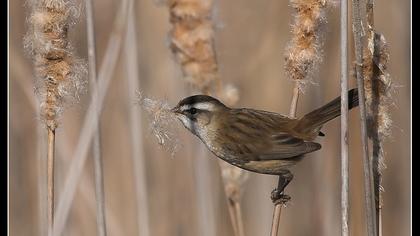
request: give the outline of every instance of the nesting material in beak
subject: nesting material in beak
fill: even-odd
[[[173,156],[174,156],[180,145],[180,142],[177,136],[177,130],[178,126],[174,125],[179,123],[177,116],[179,109],[177,106],[171,109],[169,105],[166,101],[162,100],[148,98],[144,96],[140,93],[138,93],[138,103],[143,109],[147,113],[149,120],[149,125],[151,132],[156,138],[159,144]]]

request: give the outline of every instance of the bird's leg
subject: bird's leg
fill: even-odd
[[[279,201],[284,203],[290,200],[290,196],[284,194],[284,190],[285,188],[290,182],[293,178],[293,174],[290,171],[286,170],[285,172],[279,175],[279,179],[277,188],[274,189],[271,194],[271,198],[273,202],[274,203],[279,202]]]

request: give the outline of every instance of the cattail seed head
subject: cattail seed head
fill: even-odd
[[[177,61],[181,66],[185,79],[202,91],[208,90],[212,82],[217,79],[217,71],[218,69],[214,47],[214,31],[211,19],[212,0],[171,0],[167,2],[170,12],[170,21],[173,27],[170,33],[170,47]]]
[[[308,81],[317,68],[317,65],[322,61],[322,49],[321,51],[322,43],[322,27],[325,22],[325,11],[329,1],[315,0],[290,0],[291,6],[295,9],[294,22],[291,30],[292,34],[292,38],[286,50],[285,59],[285,70],[288,77],[294,81],[298,82],[302,85]]]
[[[375,33],[373,43],[374,41],[374,56],[371,52],[367,51],[364,56],[363,73],[365,77],[364,82],[365,94],[367,107],[368,119],[374,121],[373,129],[369,132],[371,137],[373,132],[375,132],[376,128],[381,140],[390,135],[392,122],[389,115],[389,105],[392,101],[391,93],[393,86],[390,75],[387,70],[389,59],[389,49],[384,37],[382,34]]]
[[[85,62],[74,56],[73,50],[68,39],[68,31],[70,27],[77,20],[78,12],[72,1],[55,0],[30,1],[31,12],[27,21],[28,25],[28,30],[24,40],[24,47],[33,60],[34,66],[34,70],[36,77],[35,90],[41,101],[41,117],[49,129],[55,129],[58,125],[57,119],[66,106],[78,101],[80,93],[84,93],[86,85],[86,78],[87,71]]]
[[[376,174],[381,175],[382,171],[385,167],[383,144],[384,140],[391,135],[392,121],[389,108],[393,101],[391,93],[393,90],[393,86],[390,75],[388,72],[387,68],[389,60],[389,52],[388,45],[383,35],[373,31],[371,36],[369,47],[370,50],[366,50],[363,59],[364,88],[365,92],[368,127],[368,135],[374,144],[374,149],[373,162],[375,163],[374,168]],[[375,180],[378,180],[377,176],[375,176]],[[380,182],[376,183],[380,186]],[[375,196],[380,199],[380,196]]]

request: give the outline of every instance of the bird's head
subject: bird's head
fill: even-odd
[[[222,103],[218,100],[210,96],[204,95],[195,95],[182,99],[172,110],[183,124],[186,128],[196,135],[200,136],[207,130],[209,125],[215,120],[214,118],[220,115],[229,108]]]

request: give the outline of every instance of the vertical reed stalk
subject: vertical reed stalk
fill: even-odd
[[[148,202],[146,176],[145,157],[143,147],[142,130],[140,114],[136,109],[129,109],[130,113],[131,138],[132,142],[131,146],[132,152],[133,169],[136,195],[136,205],[138,236],[150,236],[148,209]],[[129,10],[128,15],[127,29],[124,48],[125,62],[127,74],[128,86],[128,90],[139,91],[140,87],[139,83],[138,60],[137,52],[138,53],[136,34],[136,27],[135,6]],[[134,94],[130,92],[128,98],[131,102],[135,100]]]
[[[46,174],[48,175],[48,171],[46,171],[48,165],[49,164],[45,165],[45,156],[47,145],[44,138],[44,130],[42,126],[38,124],[37,129],[37,141],[38,155],[37,159],[38,163],[38,172],[37,176],[38,176],[37,180],[38,184],[38,203],[39,217],[38,221],[39,227],[39,231],[40,235],[47,235],[48,229],[47,230],[48,224],[48,218],[47,214],[48,204],[48,200],[45,203],[45,199],[48,199],[47,181],[44,180],[48,178]],[[39,106],[35,104],[34,108],[36,112],[35,114],[39,114]],[[31,92],[31,99],[33,102],[33,96]]]
[[[281,210],[283,206],[283,204],[279,203],[280,204],[276,204],[274,209],[272,222],[271,231],[271,236],[277,236],[279,228],[281,214]]]
[[[341,0],[340,7],[340,54],[341,58],[340,62],[341,66],[341,79],[340,83],[341,87],[341,138],[341,207],[341,236],[349,236],[349,218],[348,214],[349,210],[349,181],[348,148],[348,78],[348,30],[348,19],[347,0]]]
[[[298,105],[299,93],[300,93],[299,88],[299,84],[297,83],[295,83],[295,85],[293,89],[292,101],[291,102],[289,114],[290,117],[296,117],[297,105]]]
[[[46,126],[48,135],[47,140],[47,208],[48,235],[50,235],[53,227],[54,219],[54,187],[55,131],[59,124],[58,120],[66,105],[73,103],[78,101],[79,94],[84,92],[84,78],[86,71],[84,63],[74,55],[71,45],[68,38],[68,31],[71,26],[77,19],[77,9],[73,9],[73,1],[53,0],[40,0],[28,2],[31,8],[30,15],[27,19],[28,25],[28,30],[24,39],[24,46],[27,51],[32,57],[36,76],[35,85],[37,95],[41,98],[40,115]]]
[[[54,212],[54,178],[55,146],[55,132],[52,128],[48,128],[48,140],[47,145],[48,143],[47,164],[47,184],[48,192],[47,197],[48,213],[47,211],[48,219],[48,234],[50,235],[53,226]]]
[[[228,209],[231,222],[233,231],[235,236],[239,235],[238,225],[237,222],[235,210],[234,205],[235,203],[229,199],[228,200]]]
[[[228,209],[234,233],[235,236],[245,236],[244,229],[242,219],[242,213],[240,204],[241,194],[241,187],[246,180],[248,176],[248,174],[242,170],[227,163],[219,159],[219,165],[221,172],[223,182],[224,186],[224,190],[227,201]],[[230,106],[229,100],[231,102],[236,99],[233,99],[225,96],[223,100]],[[225,95],[229,94],[228,89],[225,89]]]
[[[301,90],[303,85],[312,79],[311,77],[316,71],[322,57],[322,52],[321,48],[323,43],[321,38],[322,30],[322,26],[325,22],[325,9],[329,1],[325,0],[290,0],[291,5],[296,12],[294,15],[294,21],[292,25],[292,37],[288,47],[287,46],[285,58],[286,60],[285,67],[285,71],[287,75],[294,83],[293,93],[289,112],[289,117],[293,118],[296,117],[296,113],[300,90]],[[271,231],[271,236],[276,236],[278,233],[281,210],[282,206],[290,199],[283,194],[279,199],[272,198],[275,205],[273,215]],[[279,180],[279,185],[282,177],[280,175]]]
[[[178,63],[180,64],[185,80],[192,84],[204,94],[213,94],[220,97],[222,101],[232,106],[238,100],[232,101],[230,98],[232,90],[227,87],[223,87],[218,74],[218,67],[214,42],[214,25],[212,19],[213,0],[202,1],[198,0],[169,0],[168,5],[170,12],[170,21],[173,27],[170,32],[170,38],[171,42],[170,47]],[[230,169],[237,169],[237,167],[223,165],[219,162],[221,169],[222,177],[225,189],[225,193],[228,204],[229,212],[235,234],[238,236],[244,233],[239,204],[239,197],[234,197],[230,195],[229,186],[234,185],[238,188],[240,187],[232,177],[228,174],[224,175],[223,172],[230,173]],[[198,175],[199,182],[203,182],[206,177],[206,171],[201,171]],[[204,200],[208,197],[204,195],[199,201],[203,201],[202,204],[207,205]],[[209,226],[212,219],[206,219],[205,225]],[[244,173],[241,170],[231,172]],[[210,234],[207,229],[203,233]],[[239,191],[234,194],[239,194]],[[209,209],[208,214],[211,214]]]
[[[107,236],[105,209],[104,183],[102,158],[101,151],[101,142],[100,115],[98,112],[97,117],[98,121],[97,126],[97,131],[93,138],[93,143],[92,147],[93,155],[94,170],[96,203],[97,232],[99,236]],[[88,54],[88,71],[90,86],[90,90],[93,91],[96,89],[97,82],[96,65],[96,50],[95,39],[94,18],[93,5],[92,0],[85,0],[86,12],[87,32]],[[95,95],[98,93],[93,93],[91,94]]]
[[[273,214],[271,230],[271,236],[277,236],[280,222],[281,212],[282,207],[287,203],[288,199],[284,198],[286,199],[277,199],[281,201],[275,201],[275,205]],[[299,96],[299,82],[295,82],[295,84],[293,90],[292,101],[291,101],[289,117],[293,118],[296,117],[296,113]],[[282,177],[279,177],[279,184],[280,182]]]
[[[392,121],[389,114],[389,103],[392,101],[390,92],[392,88],[392,81],[387,69],[389,57],[388,45],[383,35],[377,32],[374,27],[374,4],[373,0],[366,0],[366,7],[367,26],[368,36],[368,50],[365,51],[363,61],[363,67],[364,83],[366,99],[368,127],[368,136],[372,142],[372,160],[376,217],[377,234],[382,235],[382,207],[383,201],[382,197],[383,191],[382,186],[382,171],[385,167],[383,147],[383,142],[390,134]]]
[[[126,24],[126,19],[128,10],[132,1],[124,0],[121,4],[120,8],[117,14],[113,31],[111,33],[104,59],[102,66],[98,74],[97,85],[97,89],[93,91],[97,95],[93,95],[82,127],[82,131],[75,151],[72,160],[65,182],[62,197],[58,203],[53,230],[53,235],[56,236],[62,235],[65,227],[66,222],[75,193],[77,185],[85,163],[86,155],[92,139],[97,127],[97,114],[101,111],[106,93],[108,89],[118,57],[124,28]]]
[[[245,236],[243,223],[242,218],[242,214],[241,205],[239,201],[238,201],[236,202],[235,203],[236,216],[236,220],[238,227],[238,235],[241,236]]]
[[[81,201],[86,203],[89,211],[95,214],[96,210],[96,202],[95,196],[94,190],[91,185],[88,181],[81,181],[78,187],[79,194],[80,192]],[[68,166],[71,162],[70,158],[65,158],[66,155],[71,152],[68,143],[66,136],[63,136],[60,143],[58,143],[56,148],[57,152],[57,158],[62,162],[64,166]],[[111,208],[106,211],[108,216],[107,219],[107,225],[108,231],[110,235],[124,235],[120,225],[117,221],[114,213]]]
[[[231,221],[232,227],[234,234],[234,236],[243,236],[243,228],[239,227],[243,227],[242,220],[242,216],[241,218],[240,211],[239,196],[232,196],[235,194],[230,192],[228,185],[223,177],[224,186],[224,190],[225,196],[227,200],[227,205],[229,214]],[[221,171],[223,171],[223,167],[221,167]],[[229,167],[224,167],[227,168]]]
[[[363,44],[364,34],[362,29],[362,25],[360,0],[352,0],[353,20],[353,33],[355,45],[356,65],[356,72],[358,89],[360,113],[361,127],[361,139],[363,151],[364,182],[365,194],[365,202],[368,236],[376,236],[377,234],[376,220],[375,211],[373,182],[372,163],[369,155],[367,133],[367,126],[364,85],[363,72],[362,68],[363,64]]]

